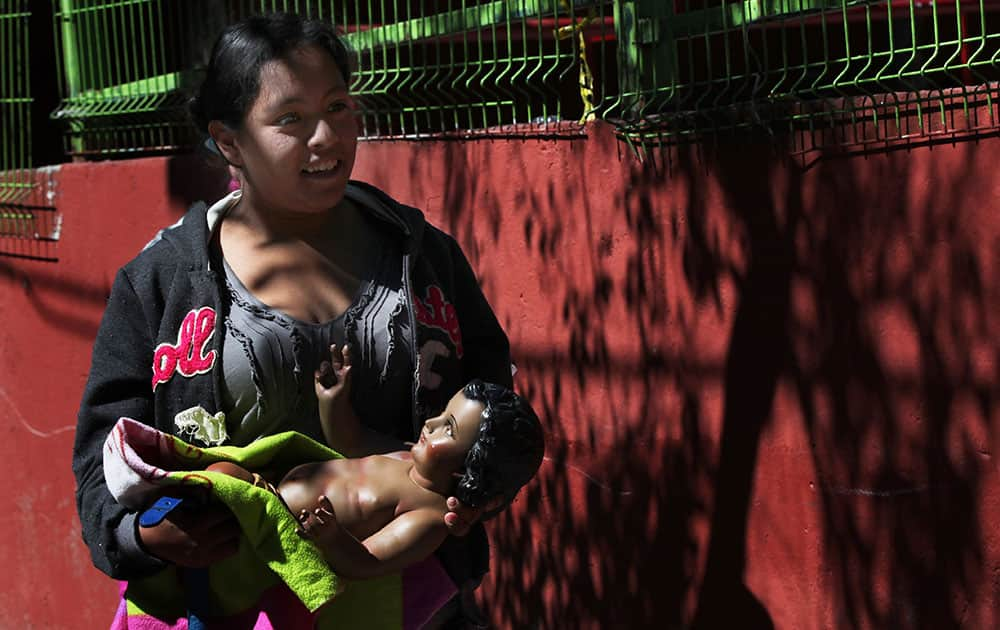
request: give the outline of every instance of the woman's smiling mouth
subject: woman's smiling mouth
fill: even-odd
[[[337,170],[341,163],[339,160],[328,161],[318,162],[314,164],[310,164],[303,168],[301,172],[306,175],[323,175],[328,174]]]

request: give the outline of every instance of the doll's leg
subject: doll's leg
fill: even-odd
[[[266,490],[277,497],[288,510],[288,505],[276,487],[267,481],[259,474],[248,470],[236,464],[229,462],[217,462],[208,466],[205,470],[216,472],[220,472],[242,480],[256,487]],[[293,516],[297,515],[289,509]]]
[[[206,468],[207,471],[220,472],[255,485],[255,476],[260,477],[239,465],[229,462],[217,462],[210,465]]]

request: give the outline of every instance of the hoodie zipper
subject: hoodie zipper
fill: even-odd
[[[411,286],[411,254],[407,251],[403,256],[403,289],[406,293],[407,313],[410,330],[410,350],[414,373],[413,374],[411,392],[411,420],[414,436],[419,435],[420,423],[418,416],[418,410],[417,395],[420,387],[419,376],[420,378],[419,350],[417,346],[417,333],[414,304],[413,305],[414,296]]]

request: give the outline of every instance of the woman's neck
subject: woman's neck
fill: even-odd
[[[355,204],[345,197],[336,205],[323,213],[302,213],[287,209],[265,205],[250,192],[245,191],[239,202],[227,215],[227,220],[238,223],[256,236],[257,244],[261,246],[291,241],[303,241],[309,243],[326,242],[334,233],[349,238],[356,234],[361,218]]]

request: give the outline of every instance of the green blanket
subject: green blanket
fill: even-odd
[[[350,588],[332,572],[315,545],[298,534],[296,520],[276,495],[236,478],[203,469],[213,462],[231,461],[253,471],[268,471],[268,478],[279,478],[297,464],[340,457],[337,453],[300,433],[288,432],[263,438],[245,447],[220,446],[202,448],[129,419],[121,419],[109,436],[105,451],[105,474],[110,490],[122,504],[149,504],[151,499],[173,485],[202,485],[231,509],[244,532],[237,555],[212,566],[209,573],[210,594],[209,601],[211,617],[230,617],[256,609],[260,601],[283,582],[311,614],[321,610],[321,627],[399,628],[402,623],[402,587],[399,575],[352,583]],[[162,620],[177,619],[187,614],[181,575],[172,567],[151,577],[129,582],[125,595],[129,617],[151,617]]]

